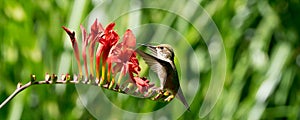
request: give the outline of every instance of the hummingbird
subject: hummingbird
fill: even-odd
[[[184,105],[190,112],[189,106],[184,96],[180,86],[178,75],[176,67],[174,63],[174,58],[175,56],[173,48],[170,45],[166,44],[161,44],[156,46],[141,44],[141,45],[146,47],[150,50],[150,54],[149,54],[138,49],[136,51],[144,60],[149,67],[150,65],[150,69],[156,73],[160,81],[160,91],[167,91],[163,94],[165,95],[169,95],[165,100],[165,101],[169,101],[173,99],[175,95]]]

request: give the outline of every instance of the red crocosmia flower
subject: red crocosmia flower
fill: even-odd
[[[86,29],[82,26],[80,26],[82,34],[82,55],[84,64],[84,68],[86,77],[89,77],[87,62],[87,56],[86,50],[88,49],[89,53],[90,67],[91,76],[93,79],[94,75],[93,69],[94,67],[94,48],[97,42],[98,44],[99,42],[96,54],[96,79],[99,84],[103,85],[105,79],[109,83],[104,86],[109,85],[110,90],[114,85],[115,76],[120,73],[117,84],[116,88],[118,89],[121,85],[121,79],[128,73],[130,78],[130,82],[135,84],[140,92],[143,93],[149,89],[153,85],[149,85],[149,81],[144,77],[138,77],[141,70],[138,60],[136,57],[136,53],[134,49],[136,45],[136,39],[131,30],[128,29],[125,33],[123,37],[123,41],[120,43],[118,43],[119,38],[118,34],[114,30],[115,23],[110,23],[104,30],[100,23],[96,19],[94,23],[92,24],[91,29],[91,33],[87,34]],[[75,32],[71,32],[68,28],[64,27],[63,28],[69,36],[71,40],[79,70],[80,74],[80,78],[82,75],[82,71],[80,62],[79,53],[77,42],[75,36]],[[101,78],[100,77],[100,61],[102,61]],[[110,82],[111,76],[111,71],[115,75]],[[108,64],[108,70],[105,69]],[[106,71],[108,72],[105,74]]]
[[[130,64],[130,65],[129,69],[130,67],[130,72],[137,74],[139,74],[139,73],[141,69],[139,66],[139,63],[137,58],[136,57],[136,52],[134,52],[131,57],[130,62],[133,64]]]
[[[105,71],[105,64],[106,66],[108,56],[112,47],[118,42],[119,38],[118,34],[113,30],[115,23],[111,23],[105,28],[104,33],[99,39],[99,43],[100,43],[97,50],[96,57],[96,70],[98,74],[97,73],[97,78],[99,78],[100,62],[100,57],[102,60],[102,79],[100,80],[100,84],[102,84],[104,79]],[[110,72],[109,72],[111,68],[111,64],[109,64],[108,67],[108,78],[110,78]]]
[[[121,71],[121,72],[124,76],[128,71],[130,60],[131,62],[132,55],[134,55],[133,57],[135,57],[135,55],[134,50],[133,50],[135,46],[136,40],[131,30],[127,30],[124,35],[123,38],[123,42],[120,43],[116,45],[113,49],[110,54],[109,59],[108,61],[111,63],[116,63],[115,68],[114,66],[113,73],[115,73]]]
[[[78,45],[76,39],[74,30],[72,33],[68,28],[67,28],[63,26],[61,27],[66,31],[69,36],[72,43],[72,45],[74,52],[78,67],[80,76],[82,76],[82,71],[80,61],[79,52]]]
[[[86,52],[86,48],[88,44],[88,40],[90,36],[88,36],[86,35],[86,31],[84,27],[81,25],[80,26],[82,33],[82,55],[84,63],[85,73],[86,77],[88,77],[88,72],[87,63]]]
[[[146,92],[148,90],[149,84],[149,80],[148,80],[144,77],[134,77],[134,79],[133,79],[138,88],[141,93]]]
[[[87,45],[88,47],[89,55],[90,64],[90,68],[91,76],[92,78],[94,75],[94,49],[96,41],[98,41],[102,34],[103,35],[104,30],[102,26],[98,21],[97,18],[92,25],[91,28],[91,33],[88,34],[88,36],[85,29],[82,25],[80,26],[82,33],[82,55],[84,63],[85,73],[85,74],[87,78],[89,74],[88,73],[87,62],[86,53]],[[90,43],[89,47],[88,45],[89,43]]]
[[[131,30],[128,29],[125,33],[123,37],[123,41],[122,46],[123,44],[124,48],[129,48],[134,49],[134,48],[136,45],[136,39],[134,35]]]
[[[138,61],[136,57],[136,53],[134,52],[131,57],[130,59],[129,70],[129,74],[132,81],[132,82],[136,84],[138,88],[141,93],[146,92],[149,87],[149,80],[148,80],[144,77],[140,77],[138,76],[141,70],[141,67],[140,69]],[[135,75],[136,73],[136,77]]]
[[[121,49],[121,44],[119,44],[115,47],[114,47],[108,59],[108,62],[111,63],[116,63],[116,65],[114,67],[112,72],[115,73],[120,72],[120,70],[123,75],[125,75],[128,71],[129,65],[128,63],[132,53],[133,53],[133,50],[128,49],[124,50]]]
[[[101,23],[99,23],[97,19],[96,19],[91,27],[91,36],[93,40],[98,34],[99,34],[104,31],[103,27],[102,27]]]
[[[91,28],[91,33],[89,34],[87,39],[88,39],[90,43],[89,46],[88,51],[89,49],[90,64],[90,68],[91,76],[94,76],[94,50],[96,42],[98,41],[103,34],[104,29],[103,28],[100,22],[98,22],[97,18],[92,25]]]
[[[136,42],[136,39],[133,34],[131,30],[127,30],[124,35],[123,40],[124,41],[120,43],[115,47],[114,47],[108,59],[109,62],[112,63],[116,63],[116,64],[113,69],[113,73],[121,72],[121,73],[118,80],[118,85],[120,85],[121,78],[127,73],[129,73],[131,80],[131,82],[135,83],[140,91],[141,92],[147,91],[146,90],[146,88],[149,87],[149,80],[146,80],[146,78],[142,78],[138,77],[138,75],[141,69],[140,69],[138,61],[136,57],[136,54],[134,50],[133,50],[135,46]]]

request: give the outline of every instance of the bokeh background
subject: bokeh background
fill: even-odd
[[[300,70],[300,43],[299,39],[300,27],[299,21],[300,1],[296,0],[283,1],[279,0],[240,0],[236,1],[224,0],[193,0],[202,6],[212,18],[218,28],[223,40],[226,56],[226,75],[221,94],[216,104],[204,119],[271,119],[276,118],[287,119],[300,119],[300,92],[299,88]],[[74,1],[55,0],[41,1],[30,1],[0,0],[0,37],[1,41],[0,48],[0,100],[2,101],[14,91],[18,82],[27,83],[30,79],[30,74],[36,74],[37,78],[42,80],[45,73],[53,73],[72,72],[72,65],[63,63],[62,61],[70,60],[72,56],[71,45],[61,26],[67,26],[79,33],[79,24],[84,23],[86,18],[93,9],[104,2],[100,0]],[[87,111],[78,98],[78,94],[74,85],[41,85],[31,87],[20,93],[0,111],[1,118],[14,119],[96,119]],[[184,22],[177,16],[169,16],[166,11],[146,9],[140,12],[139,23],[166,23],[170,27],[181,32],[198,56],[199,69],[199,88],[195,88],[197,93],[191,104],[192,112],[186,112],[179,118],[184,119],[199,119],[199,112],[211,79],[212,68],[208,45],[191,25]],[[150,4],[166,5],[175,4],[185,5],[190,2],[184,0],[178,1],[162,1],[158,2],[140,1],[138,5],[129,1],[111,1],[107,0],[104,14],[109,15],[122,9]],[[147,119],[177,119],[172,111],[166,111],[167,116],[162,117],[148,116]],[[129,27],[126,21],[115,21],[117,25],[116,29],[121,33]],[[126,115],[115,114],[112,110],[109,114],[110,119],[127,119]],[[183,48],[179,45],[174,47],[178,54],[190,53],[189,48]],[[194,57],[186,55],[178,60],[193,63]],[[188,12],[196,19],[199,15],[196,10]],[[183,81],[187,89],[188,81]]]

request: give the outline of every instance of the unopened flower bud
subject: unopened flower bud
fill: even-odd
[[[47,72],[45,76],[45,81],[49,82],[51,78],[51,77]]]
[[[61,76],[61,80],[64,81],[66,80],[66,75],[62,74]]]
[[[31,76],[31,82],[37,81],[36,80],[36,76],[33,74],[31,74],[30,78]]]
[[[57,81],[57,75],[56,74],[52,74],[51,79],[54,83]]]

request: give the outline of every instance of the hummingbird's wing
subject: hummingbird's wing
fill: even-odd
[[[166,62],[149,54],[137,49],[136,52],[143,58],[147,65],[148,64],[150,66],[151,70],[153,70],[158,76],[161,82],[161,86],[162,85],[165,83],[167,76],[167,72],[166,70],[161,63],[166,63]]]

